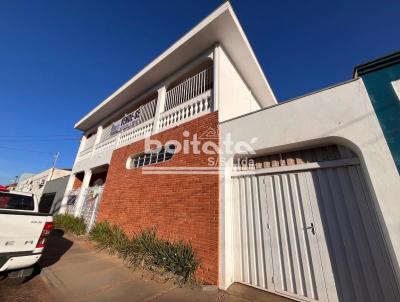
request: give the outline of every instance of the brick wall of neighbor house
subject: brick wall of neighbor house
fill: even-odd
[[[209,284],[218,284],[218,221],[219,179],[217,174],[175,175],[142,175],[142,168],[126,169],[126,163],[129,156],[144,151],[144,139],[132,144],[114,151],[108,173],[97,221],[107,220],[122,227],[130,235],[143,229],[150,228],[155,228],[159,236],[166,239],[175,241],[179,240],[190,241],[201,261],[201,267],[196,273],[196,277]],[[152,136],[152,139],[157,139],[163,143],[173,139],[182,142],[184,138],[183,134],[185,130],[190,132],[190,137],[196,132],[199,137],[210,129],[218,129],[218,113],[215,112]],[[209,167],[208,162],[210,155],[203,153],[196,155],[191,152],[187,155],[180,152],[169,161],[156,165],[166,167]],[[214,137],[213,142],[219,144],[219,139]],[[217,157],[213,157],[218,164]]]
[[[77,174],[75,177],[75,178],[72,189],[73,190],[79,189],[81,187],[83,180],[83,174]]]

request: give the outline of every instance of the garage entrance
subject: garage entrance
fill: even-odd
[[[233,205],[234,275],[235,281],[285,295],[296,299],[310,301],[344,301],[348,302],[385,301],[399,301],[399,295],[395,277],[385,245],[373,202],[356,155],[344,147],[336,146],[329,146],[254,158],[236,166],[233,176]]]

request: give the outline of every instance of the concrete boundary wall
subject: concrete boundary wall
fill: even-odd
[[[224,122],[220,126],[221,140],[224,140],[227,134],[231,135],[233,143],[242,142],[250,142],[253,137],[258,138],[251,146],[258,154],[269,154],[292,149],[333,143],[344,145],[354,151],[359,157],[373,197],[389,252],[391,256],[391,261],[399,281],[400,239],[400,217],[398,213],[398,202],[400,194],[400,178],[362,80],[358,79],[339,85],[284,103]],[[221,154],[221,166],[226,171],[220,177],[221,184],[220,195],[220,288],[227,288],[233,280],[232,262],[232,245],[231,193],[232,154]]]

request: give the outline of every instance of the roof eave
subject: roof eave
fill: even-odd
[[[226,30],[216,26],[219,21],[226,22],[228,26],[233,20],[236,33],[240,34],[240,43],[245,53],[236,54],[236,61],[240,63],[239,57],[244,56],[251,62],[250,67],[246,66],[240,66],[245,75],[253,80],[247,82],[256,98],[260,103],[263,108],[277,103],[274,95],[268,83],[259,63],[229,2],[226,2],[219,7],[176,42],[112,94],[87,114],[75,124],[75,128],[83,131],[87,131],[91,129],[103,119],[101,112],[111,108],[114,101],[114,108],[118,102],[124,103],[128,97],[127,94],[133,90],[141,85],[143,86],[146,78],[151,78],[159,71],[161,65],[168,66],[176,59],[176,55],[180,52],[187,52],[189,43],[196,44],[202,39],[207,41],[208,45],[201,46],[208,49],[217,43],[221,43],[228,52],[238,52],[230,45],[224,45],[223,41],[218,41],[218,36],[221,40],[226,35],[216,32]],[[212,33],[215,37],[205,37],[204,33],[208,31]],[[196,51],[200,52],[205,50],[196,48],[192,52],[193,57]],[[229,14],[230,18],[226,19],[224,14]],[[150,83],[154,85],[157,83]],[[139,81],[143,82],[138,84]]]

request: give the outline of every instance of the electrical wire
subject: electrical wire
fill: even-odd
[[[12,135],[0,135],[0,142],[3,141],[9,142],[30,141],[78,141],[82,138],[80,136],[72,135],[22,135],[18,136]]]
[[[80,141],[80,138],[67,138],[61,139],[63,138],[56,139],[58,138],[52,139],[34,139],[30,138],[12,139],[6,139],[0,138],[0,142],[39,142],[46,142],[65,141]]]
[[[0,138],[4,138],[8,137],[15,138],[35,137],[80,137],[79,135],[73,134],[54,134],[36,135],[1,135],[0,133]]]
[[[54,153],[42,151],[36,150],[27,149],[23,148],[19,148],[4,146],[0,146],[0,149],[5,149],[17,151],[27,152],[38,153],[45,154],[54,155]]]
[[[68,134],[45,134],[43,135],[0,135],[0,142],[27,142],[25,141],[34,142],[42,142],[63,141],[79,141],[81,138],[81,136],[74,135]]]

